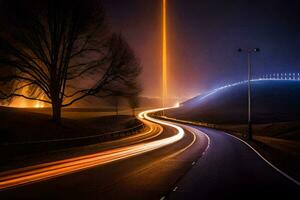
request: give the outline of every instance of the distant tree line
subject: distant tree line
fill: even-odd
[[[140,64],[133,51],[121,34],[113,33],[108,28],[103,6],[99,0],[0,0],[0,99],[8,101],[17,97],[44,102],[52,105],[52,119],[59,123],[61,119],[61,108],[69,106],[86,97],[93,95],[101,98],[108,97],[126,97],[134,108],[137,104],[137,96],[142,91],[137,79],[141,71]],[[26,95],[20,92],[25,88],[30,91]]]

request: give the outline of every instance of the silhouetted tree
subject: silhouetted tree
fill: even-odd
[[[111,34],[107,31],[103,9],[99,0],[12,0],[9,1],[0,1],[0,23],[1,27],[0,36],[0,66],[10,67],[12,72],[10,75],[1,77],[1,82],[5,84],[12,84],[16,87],[9,92],[1,89],[0,95],[2,99],[6,99],[14,97],[22,97],[28,99],[41,101],[52,105],[53,119],[59,123],[61,116],[61,108],[69,106],[87,96],[94,95],[101,97],[112,95],[117,85],[127,85],[136,79],[140,72],[140,66],[135,57],[133,52],[119,34]],[[27,95],[22,94],[18,91],[28,87],[39,92],[31,93]]]
[[[113,80],[109,83],[108,87],[104,86],[101,91],[97,92],[94,96],[101,97],[109,97],[107,99],[108,103],[115,107],[116,112],[116,116],[118,116],[119,109],[120,103],[123,98],[128,98],[133,96],[137,96],[142,90],[138,82],[137,83],[137,78],[141,71],[141,68],[139,62],[134,53],[134,52],[120,34],[113,34],[110,43],[110,54],[112,55],[114,62],[111,64],[113,65],[112,69],[113,73],[117,72],[118,76]]]
[[[140,103],[140,99],[139,96],[142,91],[142,89],[138,83],[139,82],[133,81],[129,84],[128,89],[129,87],[128,91],[129,91],[126,96],[128,103],[129,106],[132,110],[132,116],[135,116],[135,109],[139,107]]]
[[[0,81],[0,89],[1,87],[0,93],[0,97],[5,95],[6,94],[12,93],[12,92],[14,88],[13,82]],[[10,67],[0,67],[0,80],[4,80],[6,78],[4,77],[10,76],[14,73]],[[9,104],[12,100],[12,98],[8,98],[2,99],[0,98],[1,101],[0,102],[2,104]]]
[[[129,97],[128,98],[128,103],[130,107],[132,110],[132,116],[135,116],[135,109],[138,108],[140,103],[138,95],[134,95]]]
[[[116,120],[119,114],[119,108],[122,98],[122,96],[118,96],[116,93],[115,95],[108,98],[107,101],[113,108],[114,106],[115,112]]]

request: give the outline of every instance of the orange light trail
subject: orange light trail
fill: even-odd
[[[167,0],[163,0],[163,15],[162,40],[162,107],[164,107],[166,106],[167,94]]]
[[[83,156],[80,156],[68,159],[32,166],[24,168],[1,173],[0,176],[0,190],[13,187],[31,183],[52,178],[79,171],[89,168],[97,166],[138,155],[172,144],[182,139],[184,135],[184,130],[180,127],[172,123],[153,118],[147,115],[150,113],[160,111],[164,109],[155,109],[151,110],[145,111],[139,114],[140,119],[172,127],[177,130],[177,134],[170,137],[158,140],[148,142],[144,142],[128,146],[107,150],[101,152]]]

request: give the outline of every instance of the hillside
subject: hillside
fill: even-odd
[[[168,116],[191,120],[202,121],[212,123],[219,123],[224,124],[228,123],[233,124],[242,124],[247,122],[247,83],[242,83],[230,87],[224,88],[215,92],[204,94],[184,102],[180,108],[171,110],[167,112]],[[300,121],[300,108],[299,104],[300,100],[300,81],[282,80],[261,80],[252,82],[252,119],[254,123],[267,123],[293,121]]]

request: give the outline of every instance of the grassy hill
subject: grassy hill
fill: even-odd
[[[242,83],[237,85],[225,88],[212,93],[208,93],[194,98],[183,103],[180,108],[171,110],[168,113],[169,116],[174,116],[190,120],[202,121],[211,123],[232,124],[241,124],[247,122],[247,83]],[[252,119],[254,123],[268,123],[294,121],[300,121],[300,81],[280,80],[261,80],[252,82]]]

